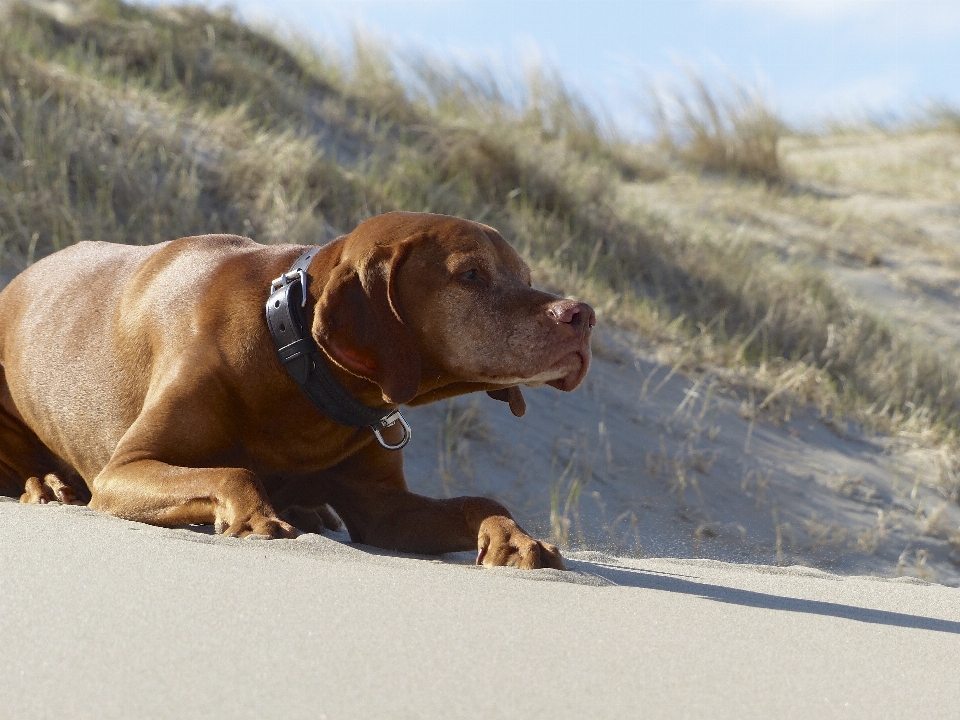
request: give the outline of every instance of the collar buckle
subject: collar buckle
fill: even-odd
[[[297,268],[278,277],[271,282],[271,295],[278,290],[297,281],[300,282],[302,296],[301,307],[305,307],[307,299],[307,277],[305,269]]]
[[[380,445],[388,450],[395,450],[402,449],[409,441],[412,433],[411,428],[398,409],[390,413],[379,421],[380,427],[375,426],[371,427]],[[394,426],[398,421],[403,431],[403,438],[396,444],[391,444],[385,440],[381,434],[380,430]]]

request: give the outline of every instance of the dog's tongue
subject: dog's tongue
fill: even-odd
[[[526,404],[519,387],[515,386],[496,390],[486,392],[492,398],[508,403],[512,414],[517,417],[521,417],[525,414],[526,408]]]

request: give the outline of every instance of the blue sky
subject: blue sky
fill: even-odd
[[[723,78],[729,72],[751,85],[760,85],[787,121],[806,125],[824,119],[907,113],[932,100],[960,106],[960,0],[556,0],[233,0],[231,6],[243,17],[316,38],[319,42],[348,43],[352,27],[359,27],[403,49],[416,49],[469,63],[483,62],[519,77],[528,63],[537,62],[558,68],[569,83],[592,102],[604,104],[620,122],[629,125],[636,112],[641,73],[663,84],[677,81],[682,63],[694,63],[707,78]]]

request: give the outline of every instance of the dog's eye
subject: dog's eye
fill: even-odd
[[[461,273],[460,277],[466,280],[471,281],[476,281],[480,279],[479,271],[475,269],[472,269],[466,272]]]

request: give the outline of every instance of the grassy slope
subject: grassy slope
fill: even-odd
[[[227,13],[190,8],[146,9],[105,0],[38,10],[26,4],[9,4],[0,37],[0,270],[9,275],[47,253],[84,238],[146,244],[189,234],[223,231],[247,234],[263,242],[317,243],[375,214],[395,208],[452,213],[496,225],[531,262],[541,285],[586,298],[597,307],[602,321],[639,334],[682,370],[706,363],[730,369],[728,377],[752,386],[768,411],[787,395],[817,401],[826,413],[845,413],[882,429],[913,430],[928,441],[954,443],[960,422],[960,371],[955,363],[902,338],[868,312],[849,303],[806,257],[742,229],[763,224],[763,211],[816,214],[818,197],[763,173],[766,183],[728,175],[703,177],[665,156],[652,160],[646,150],[610,138],[558,80],[543,76],[530,80],[521,109],[504,103],[494,82],[427,61],[412,64],[417,90],[400,83],[384,50],[359,42],[352,58],[288,45],[239,24]],[[706,184],[726,200],[697,207],[675,192],[678,210],[673,216],[657,204],[670,187],[689,188],[691,198]],[[782,132],[764,120],[761,141]],[[700,164],[713,172],[722,166],[722,154]],[[695,140],[709,145],[711,128],[707,123]],[[697,146],[675,155],[688,161]]]

